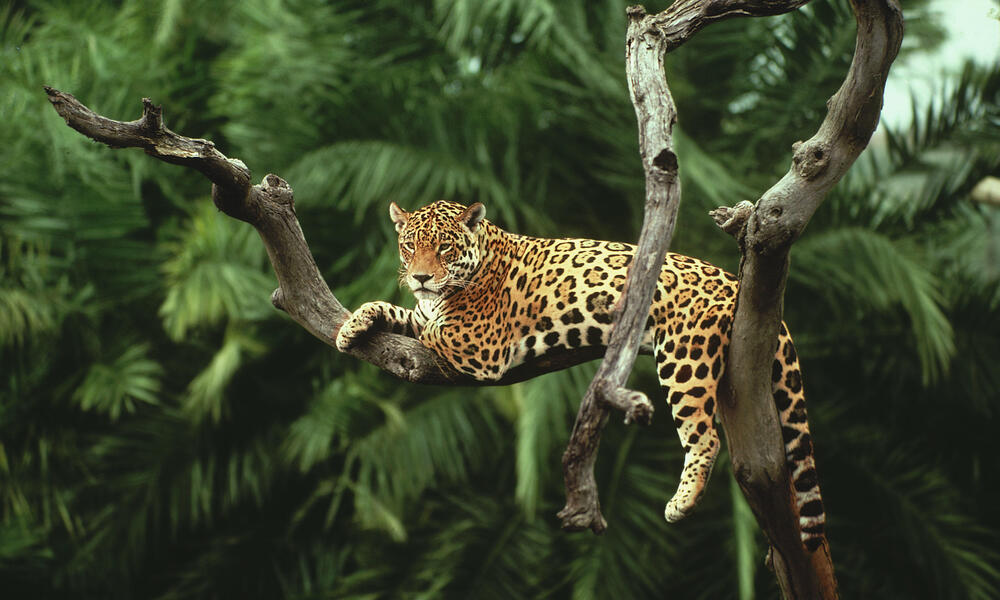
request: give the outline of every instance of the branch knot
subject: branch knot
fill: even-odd
[[[710,211],[709,214],[720,228],[733,237],[739,237],[744,230],[747,222],[754,210],[754,206],[750,201],[744,200],[731,207],[722,206]]]
[[[646,16],[647,13],[643,5],[632,5],[626,8],[626,14],[629,18],[633,19],[638,20]]]
[[[828,144],[822,140],[813,139],[806,142],[796,142],[793,146],[793,165],[797,173],[806,180],[814,179],[824,172],[830,161],[830,149]]]
[[[665,148],[655,155],[652,161],[653,165],[661,170],[666,172],[668,176],[675,177],[678,170],[678,160],[676,154],[669,148]]]
[[[150,98],[142,98],[143,108],[143,114],[139,121],[140,130],[147,135],[152,136],[156,135],[163,129],[162,116],[162,106],[158,106],[154,105]]]

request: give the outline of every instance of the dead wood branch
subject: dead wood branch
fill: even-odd
[[[567,500],[559,514],[564,528],[573,530],[588,529],[600,534],[605,528],[593,472],[600,435],[610,407],[619,407],[614,398],[630,393],[635,407],[642,406],[644,421],[652,417],[652,407],[643,394],[624,389],[625,382],[634,365],[663,259],[672,238],[680,197],[677,157],[673,150],[672,131],[677,115],[663,67],[665,53],[681,45],[703,27],[713,22],[736,16],[769,16],[793,10],[809,0],[736,0],[726,1],[680,0],[658,15],[648,15],[640,5],[627,9],[629,23],[626,38],[626,76],[639,127],[639,146],[645,174],[646,192],[644,219],[636,251],[616,316],[607,352],[582,401],[570,440],[562,459]]]
[[[902,38],[901,11],[894,0],[858,0],[852,3],[858,22],[858,41],[853,63],[841,91],[830,100],[829,113],[816,137],[796,147],[791,173],[762,198],[753,214],[745,203],[717,215],[722,226],[751,248],[741,264],[741,289],[730,354],[731,393],[719,404],[737,479],[771,543],[774,569],[786,598],[836,598],[837,590],[828,546],[808,555],[799,539],[798,520],[786,467],[780,429],[770,391],[770,364],[781,315],[788,247],[798,236],[829,189],[841,177],[867,143],[878,121],[885,80]],[[627,77],[639,124],[640,149],[646,174],[647,194],[643,228],[607,354],[584,399],[563,461],[568,503],[560,513],[565,527],[604,530],[593,473],[596,451],[612,393],[619,394],[634,361],[662,258],[672,235],[679,194],[676,157],[672,151],[671,130],[676,114],[663,71],[663,56],[707,24],[732,16],[765,16],[789,12],[806,1],[679,1],[657,16],[647,16],[641,7],[630,7],[626,51]],[[789,177],[802,181],[792,186]],[[796,206],[786,205],[794,197]]]
[[[793,493],[787,471],[780,427],[771,394],[771,365],[780,324],[790,248],[834,184],[843,176],[867,144],[879,120],[885,82],[901,43],[903,30],[901,9],[895,0],[851,0],[858,27],[855,55],[845,81],[828,103],[828,114],[814,137],[795,144],[792,164],[787,174],[762,196],[752,212],[743,204],[729,214],[725,229],[736,236],[741,246],[740,287],[727,368],[730,387],[719,407],[736,478],[770,543],[773,567],[786,599],[836,599],[837,591],[828,545],[810,554],[801,545]]]
[[[320,340],[333,347],[339,328],[350,314],[329,289],[316,264],[296,216],[291,185],[275,175],[268,174],[259,185],[251,185],[251,174],[246,165],[219,152],[211,141],[182,136],[164,126],[161,108],[143,98],[143,114],[138,120],[126,122],[112,120],[95,113],[69,94],[46,86],[49,100],[68,125],[84,135],[113,148],[140,147],[153,158],[198,170],[213,183],[212,198],[219,210],[256,228],[266,248],[279,285],[272,295],[271,302]],[[349,353],[409,382],[430,384],[483,385],[506,385],[598,358],[604,349],[594,348],[544,357],[511,370],[498,382],[481,382],[454,370],[416,339],[389,333],[377,333]]]

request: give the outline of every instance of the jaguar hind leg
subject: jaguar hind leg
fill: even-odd
[[[708,480],[720,447],[719,436],[714,423],[718,382],[721,374],[723,343],[717,333],[707,337],[701,334],[676,336],[658,334],[659,341],[655,349],[658,377],[669,402],[677,433],[685,452],[684,464],[677,490],[666,506],[664,514],[667,521],[676,522],[689,513],[698,502]]]

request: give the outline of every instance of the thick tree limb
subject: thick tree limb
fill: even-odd
[[[646,179],[646,196],[644,218],[636,252],[618,308],[607,352],[582,401],[570,440],[562,459],[567,500],[559,514],[564,528],[572,530],[589,529],[599,534],[607,527],[602,515],[593,471],[600,437],[610,407],[619,407],[617,399],[630,395],[633,408],[626,420],[634,413],[641,413],[643,423],[651,420],[653,408],[643,394],[623,388],[634,365],[663,259],[672,238],[680,196],[677,158],[672,147],[672,128],[676,120],[676,111],[663,68],[664,53],[681,45],[703,27],[713,22],[736,16],[769,16],[796,9],[809,0],[714,0],[680,0],[658,15],[647,15],[642,6],[631,6],[627,11],[629,24],[626,36],[626,76],[639,127],[639,146]]]
[[[663,43],[649,25],[641,6],[628,9],[629,22],[626,40],[626,70],[630,92],[639,124],[640,151],[646,178],[646,196],[644,222],[622,296],[618,304],[608,350],[582,401],[563,461],[567,502],[559,514],[565,529],[576,530],[589,528],[596,533],[602,533],[607,526],[600,511],[596,482],[593,471],[601,431],[611,406],[616,406],[618,399],[630,395],[643,406],[642,420],[648,422],[652,416],[652,404],[639,392],[626,390],[624,386],[636,358],[655,287],[674,228],[680,195],[677,158],[672,148],[672,128],[676,120],[676,111],[663,71]]]
[[[831,100],[829,114],[816,138],[797,146],[792,172],[761,199],[751,227],[742,226],[752,215],[746,202],[719,216],[721,225],[753,249],[741,266],[742,284],[728,367],[734,383],[720,407],[737,478],[772,545],[773,566],[786,598],[837,598],[837,590],[828,548],[808,555],[801,543],[777,417],[770,392],[770,367],[780,319],[789,245],[796,239],[831,186],[841,177],[869,140],[878,119],[885,80],[902,36],[901,12],[894,0],[859,0],[853,3],[858,20],[858,42],[854,62],[841,91]],[[794,10],[808,1],[680,0],[659,15],[648,17],[641,7],[630,7],[626,49],[627,77],[639,124],[640,149],[646,174],[647,192],[644,224],[607,354],[583,400],[569,445],[563,459],[568,502],[560,513],[565,528],[603,530],[605,525],[599,506],[593,469],[600,434],[613,396],[622,394],[624,381],[632,366],[658,275],[660,261],[672,235],[679,194],[676,157],[671,146],[671,130],[676,114],[663,71],[663,56],[707,24],[733,16],[767,16]],[[804,194],[807,198],[793,207],[783,204]],[[790,186],[789,176],[806,182]]]
[[[292,188],[278,176],[268,174],[259,185],[251,185],[251,172],[241,161],[228,158],[216,149],[211,141],[180,136],[163,125],[161,108],[144,98],[142,118],[129,122],[115,121],[96,114],[68,93],[45,87],[49,100],[69,126],[90,138],[114,148],[138,147],[157,159],[195,169],[213,182],[212,199],[221,212],[256,227],[266,248],[279,284],[272,296],[272,303],[320,340],[333,347],[340,327],[350,314],[330,290],[314,261],[295,213]],[[349,353],[407,381],[426,384],[505,385],[598,358],[604,349],[598,348],[546,357],[512,369],[498,382],[481,382],[454,370],[415,339],[388,333],[377,333]]]
[[[770,543],[774,570],[786,598],[837,598],[837,589],[827,545],[809,555],[800,542],[796,511],[785,462],[781,433],[771,394],[770,370],[781,317],[789,250],[834,184],[840,179],[867,144],[877,124],[888,70],[898,51],[903,33],[901,9],[895,0],[851,0],[859,29],[853,62],[844,83],[828,103],[828,114],[814,137],[794,145],[793,163],[788,173],[760,198],[753,212],[744,206],[719,216],[730,218],[726,230],[736,232],[742,251],[739,292],[727,367],[730,391],[719,406],[736,478]]]

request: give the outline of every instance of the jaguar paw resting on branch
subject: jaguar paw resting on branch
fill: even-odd
[[[419,299],[415,310],[371,302],[352,314],[335,297],[320,274],[295,215],[291,186],[274,174],[251,186],[249,169],[241,161],[227,158],[208,141],[181,136],[164,127],[159,108],[145,99],[142,118],[129,122],[113,121],[91,111],[69,94],[46,87],[50,102],[71,128],[114,148],[139,147],[155,158],[198,170],[213,183],[212,200],[223,213],[256,227],[280,283],[271,302],[320,340],[410,382],[461,385],[503,385],[605,356],[581,404],[563,460],[567,502],[560,514],[565,529],[604,531],[593,470],[600,434],[611,407],[625,411],[627,420],[648,421],[653,407],[643,394],[623,387],[639,350],[651,351],[686,454],[681,483],[665,514],[673,521],[692,509],[704,487],[720,443],[713,416],[722,422],[735,477],[770,544],[770,564],[785,598],[837,598],[836,580],[823,529],[825,517],[814,466],[796,353],[780,318],[790,248],[830,190],[866,146],[878,122],[886,76],[902,42],[902,14],[897,0],[850,0],[858,25],[854,59],[841,87],[827,103],[827,115],[812,138],[794,145],[790,171],[751,206],[716,211],[721,227],[738,238],[742,256],[738,280],[703,261],[667,253],[679,202],[678,163],[670,137],[677,115],[663,69],[663,57],[710,23],[733,17],[775,15],[795,10],[809,0],[677,0],[666,11],[650,16],[640,7],[629,7],[625,72],[639,127],[639,147],[646,180],[645,219],[636,245],[586,240],[546,240],[508,234],[484,219],[484,207],[441,202],[411,213],[393,206],[407,284]]]
[[[539,357],[586,347],[606,347],[635,249],[634,245],[585,239],[548,239],[512,234],[485,219],[485,207],[478,202],[468,207],[441,200],[411,213],[392,204],[389,211],[397,231],[403,283],[418,300],[413,310],[378,301],[364,304],[341,327],[335,344],[346,352],[373,331],[382,330],[417,338],[455,369],[483,381],[498,381],[510,368]],[[680,520],[695,506],[705,487],[721,444],[714,422],[719,385],[725,369],[738,285],[735,276],[703,261],[669,252],[665,257],[641,340],[641,350],[654,355],[661,389],[669,404],[685,456],[679,487],[664,511],[667,521]],[[824,516],[812,451],[798,360],[790,337],[782,325],[773,365],[773,395],[781,422],[804,543],[813,551],[822,543]]]

